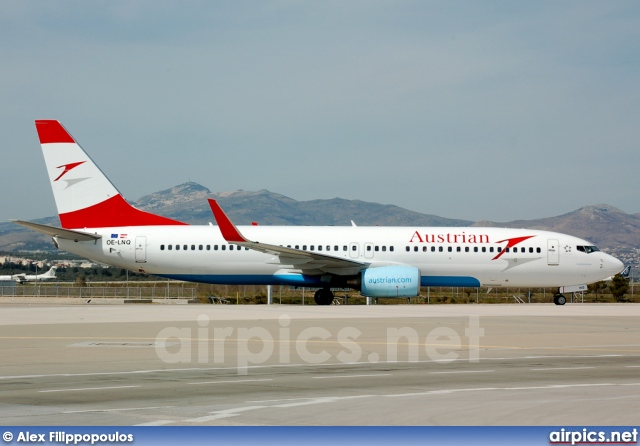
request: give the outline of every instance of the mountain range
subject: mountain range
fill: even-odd
[[[550,230],[570,234],[589,240],[601,248],[611,252],[633,251],[640,248],[640,214],[628,214],[607,204],[586,206],[561,216],[531,220],[521,220],[509,222],[471,221],[445,218],[411,211],[395,206],[340,198],[300,201],[265,190],[252,192],[240,190],[228,192],[214,193],[198,183],[188,182],[168,189],[147,195],[132,203],[138,208],[192,224],[206,224],[214,221],[206,198],[216,198],[230,218],[238,225],[256,223],[264,225],[350,225],[353,220],[358,226],[478,226],[511,227]],[[11,223],[0,223],[0,251],[34,250],[54,250],[50,239]],[[56,216],[34,220],[35,222],[52,225],[59,225],[59,220]]]

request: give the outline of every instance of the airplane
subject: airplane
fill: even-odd
[[[138,209],[130,205],[66,129],[56,120],[36,120],[36,126],[62,228],[13,219],[18,224],[51,236],[56,247],[97,262],[161,277],[203,283],[246,285],[282,285],[317,288],[314,298],[317,305],[330,305],[334,298],[332,288],[352,288],[369,298],[390,297],[404,298],[418,296],[422,287],[559,287],[553,301],[562,306],[567,300],[559,291],[560,287],[591,283],[621,272],[624,265],[617,259],[601,251],[590,242],[569,235],[541,230],[469,227],[371,227],[350,225],[342,227],[294,226],[235,226],[214,198],[208,201],[218,225],[192,225]]]
[[[33,275],[21,274],[16,275],[16,278],[20,283],[38,281],[42,281],[56,279],[55,273],[57,269],[57,266],[52,266],[46,273]]]
[[[6,275],[0,275],[0,281],[10,281],[17,280],[15,281],[21,280],[19,279],[25,275],[26,274],[21,273],[20,274]]]

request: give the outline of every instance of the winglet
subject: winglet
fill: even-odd
[[[232,243],[238,243],[249,242],[239,231],[231,221],[219,205],[216,200],[208,199],[210,206],[223,236],[226,241]]]

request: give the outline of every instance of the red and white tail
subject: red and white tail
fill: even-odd
[[[170,225],[184,225],[184,223],[139,210],[128,203],[99,168],[59,122],[55,120],[36,120],[35,122],[60,219],[62,227],[68,229],[96,228],[124,226]]]

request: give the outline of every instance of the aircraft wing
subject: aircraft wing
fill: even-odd
[[[274,255],[273,263],[291,266],[308,274],[319,273],[354,274],[368,267],[369,263],[336,257],[316,252],[304,251],[292,248],[252,241],[245,238],[220,207],[216,200],[208,199],[210,206],[223,236],[227,242],[242,246],[257,251]]]
[[[97,234],[93,234],[75,230],[64,229],[46,225],[38,224],[30,222],[18,220],[10,220],[12,222],[22,226],[36,231],[43,234],[63,239],[77,241],[92,241],[100,239],[102,236]]]

